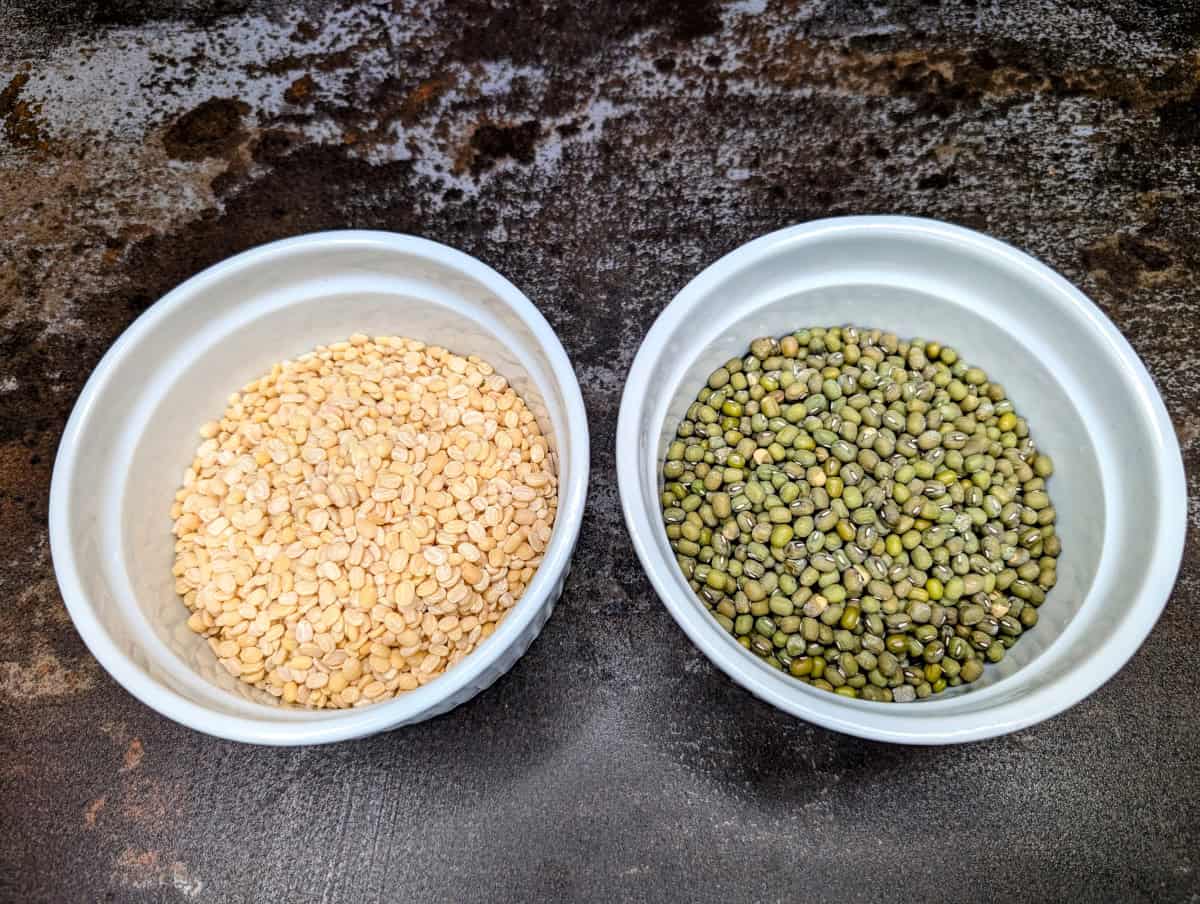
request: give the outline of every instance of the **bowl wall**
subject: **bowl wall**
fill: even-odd
[[[262,721],[299,737],[308,725],[330,723],[320,729],[337,735],[358,734],[426,718],[464,701],[504,672],[535,637],[558,596],[577,533],[586,485],[588,443],[578,386],[560,345],[535,309],[515,288],[477,261],[432,242],[379,233],[329,233],[267,245],[212,268],[179,287],[140,319],[116,344],[86,389],[63,444],[70,456],[56,467],[54,490],[60,535],[54,555],[72,615],[84,607],[124,662],[135,693],[150,693],[152,706],[176,696],[210,715]],[[280,361],[358,333],[408,336],[485,359],[510,380],[535,414],[556,455],[560,481],[560,506],[553,536],[535,580],[494,635],[457,666],[424,687],[394,700],[346,712],[314,712],[278,706],[269,696],[227,675],[206,643],[185,626],[189,612],[173,591],[173,541],[167,509],[194,454],[201,422],[219,417],[230,394]],[[77,580],[83,603],[67,595],[71,582]],[[370,724],[346,725],[366,714]],[[223,733],[210,722],[196,727]]]
[[[1066,282],[1019,251],[966,230],[909,218],[850,218],[813,223],[763,237],[717,262],[684,289],[657,321],[639,352],[622,402],[617,459],[637,463],[620,474],[622,499],[635,544],[660,596],[688,634],[716,663],[756,694],[799,715],[850,733],[895,740],[937,742],[996,734],[1044,717],[1083,696],[1118,669],[1153,625],[1173,581],[1182,541],[1182,471],[1169,422],[1143,367],[1103,315]],[[762,335],[780,335],[804,326],[849,323],[942,341],[1003,385],[1040,446],[1058,465],[1049,483],[1063,545],[1058,584],[1039,611],[1040,623],[974,684],[907,707],[836,698],[780,674],[740,648],[694,597],[675,562],[660,520],[661,462],[681,416],[711,371]]]

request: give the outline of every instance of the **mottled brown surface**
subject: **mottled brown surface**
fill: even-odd
[[[1200,7],[1190,0],[1008,0],[1004,3],[620,2],[299,3],[0,0],[0,901],[703,900],[1200,900],[1200,731],[1194,670],[1200,583],[1200,119]],[[1082,286],[1120,326],[1159,382],[1185,452],[1192,528],[1176,593],[1144,648],[1114,680],[1069,713],[1008,738],[949,750],[911,750],[861,742],[800,724],[755,701],[713,670],[670,621],[637,566],[616,502],[612,441],[621,383],[642,335],[676,290],[716,256],[765,231],[818,216],[901,211],[967,224],[1026,248]],[[559,332],[580,374],[592,422],[594,483],[575,569],[547,630],[507,678],[465,708],[411,730],[332,748],[280,752],[215,741],[166,722],[119,689],[89,656],[68,621],[53,579],[46,535],[47,488],[59,434],[87,374],[122,329],[162,293],[203,266],[267,240],[337,226],[391,229],[432,237],[485,259],[526,290]]]

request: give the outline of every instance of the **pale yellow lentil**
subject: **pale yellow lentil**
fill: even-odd
[[[361,707],[433,681],[489,637],[532,580],[550,537],[557,506],[556,457],[521,397],[488,363],[406,338],[357,336],[281,363],[231,397],[223,417],[200,427],[201,442],[173,503],[176,590],[191,611],[187,626],[204,636],[226,671],[286,702],[314,708]]]

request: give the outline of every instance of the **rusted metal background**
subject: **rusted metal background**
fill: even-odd
[[[1028,0],[886,3],[676,0],[628,2],[339,2],[0,0],[0,899],[5,901],[742,900],[1200,900],[1200,738],[1196,686],[1200,568],[1193,534],[1173,600],[1143,650],[1112,682],[1066,715],[1003,740],[944,750],[913,750],[861,742],[804,725],[759,704],[714,671],[669,619],[641,572],[618,513],[612,440],[622,379],[650,322],[692,274],[750,237],[800,220],[858,212],[909,212],[967,224],[1026,248],[1080,284],[1122,328],[1162,388],[1186,455],[1193,531],[1200,520],[1200,13],[1195,0]],[[334,748],[282,751],[218,742],[172,725],[126,695],[95,665],[72,628],[55,587],[46,538],[47,489],[59,433],[88,372],[122,329],[163,292],[205,265],[269,239],[342,226],[424,234],[483,258],[525,289],[559,332],[579,372],[593,426],[593,488],[576,565],[555,618],[511,674],[467,707],[420,727]]]

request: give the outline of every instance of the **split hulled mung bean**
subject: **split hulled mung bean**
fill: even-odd
[[[743,647],[802,682],[844,695],[878,701],[907,702],[975,681],[1037,622],[1037,610],[1055,584],[1061,544],[1047,482],[1055,470],[1001,386],[939,341],[900,338],[882,330],[850,326],[805,328],[778,338],[758,337],[745,355],[717,367],[686,412],[663,463],[663,519],[679,565],[697,596]]]
[[[173,504],[176,590],[192,612],[187,626],[203,635],[227,672],[285,702],[314,708],[362,706],[424,685],[466,656],[495,629],[529,584],[549,540],[557,506],[556,457],[519,394],[485,362],[406,338],[357,336],[274,366],[231,398],[222,418],[201,427],[202,441]]]

